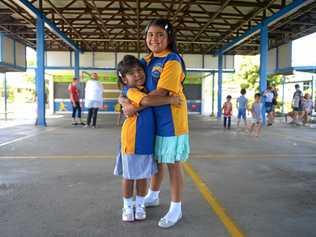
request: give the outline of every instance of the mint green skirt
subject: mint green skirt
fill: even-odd
[[[156,136],[155,139],[155,152],[154,156],[158,163],[167,163],[172,164],[176,162],[180,162],[185,161],[189,158],[190,149],[189,140],[189,135],[187,134],[183,134],[185,135],[166,137]]]

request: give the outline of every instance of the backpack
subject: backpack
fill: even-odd
[[[292,107],[294,108],[298,108],[300,107],[301,97],[299,92],[295,92],[292,100]]]

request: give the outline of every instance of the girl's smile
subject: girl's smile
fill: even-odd
[[[143,86],[145,82],[145,74],[143,68],[136,66],[138,67],[136,67],[128,72],[126,74],[123,79],[124,83],[125,83],[129,86],[137,87],[142,86]]]
[[[168,45],[168,36],[166,31],[160,27],[154,25],[149,27],[146,37],[146,42],[147,46],[154,55],[159,53],[167,49]]]

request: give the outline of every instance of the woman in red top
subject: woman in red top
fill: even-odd
[[[77,78],[73,78],[73,80],[71,84],[69,84],[68,89],[68,91],[70,96],[70,100],[72,105],[72,125],[78,125],[79,123],[82,125],[86,125],[82,122],[81,117],[81,113],[80,100],[80,96],[79,91],[77,87],[79,81]],[[78,110],[78,116],[79,122],[77,122],[76,117],[76,113]]]

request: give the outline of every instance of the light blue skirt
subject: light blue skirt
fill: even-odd
[[[114,171],[114,175],[121,176],[126,179],[138,180],[139,179],[148,179],[150,178],[157,173],[158,169],[157,168],[157,162],[153,159],[153,155],[149,155],[129,154],[131,155],[119,153],[117,156]]]
[[[183,134],[185,135],[166,137],[156,136],[155,141],[155,159],[156,159],[158,163],[172,163],[186,161],[189,157],[190,150],[189,139],[189,135],[187,134]]]

